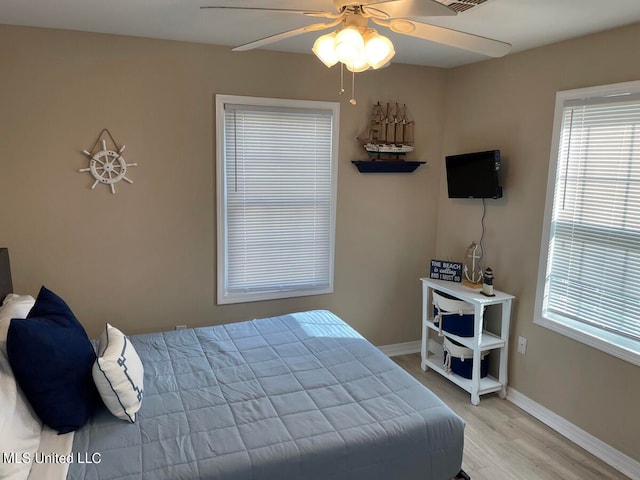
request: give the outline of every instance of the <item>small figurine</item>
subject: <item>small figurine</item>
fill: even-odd
[[[493,273],[491,268],[486,268],[483,274],[482,293],[486,296],[495,296],[493,288],[493,284],[494,278]]]

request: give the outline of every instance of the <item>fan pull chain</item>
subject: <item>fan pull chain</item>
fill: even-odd
[[[356,99],[355,98],[355,72],[352,72],[352,97],[349,101],[351,105],[356,105],[357,103]]]
[[[352,72],[352,86],[351,84],[352,91],[351,98],[348,102],[352,105],[356,105],[357,103],[356,99],[355,98],[355,72]],[[339,94],[341,95],[345,92],[344,85],[344,64],[340,62],[340,72],[341,76],[340,81],[340,89]]]

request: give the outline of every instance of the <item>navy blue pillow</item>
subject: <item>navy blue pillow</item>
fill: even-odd
[[[42,286],[34,306],[25,319],[12,319],[7,334],[7,349],[8,359],[16,379],[36,413],[44,423],[61,434],[77,430],[88,421],[97,397],[97,392],[92,377],[92,367],[96,357],[93,347],[84,329],[65,302],[58,296]]]

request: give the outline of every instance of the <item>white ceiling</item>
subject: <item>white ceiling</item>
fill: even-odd
[[[332,0],[60,0],[0,0],[0,24],[34,26],[195,42],[220,45],[235,46],[277,33],[319,21],[297,14],[271,12],[202,10],[198,7],[205,5],[262,6],[335,11]],[[421,21],[499,40],[512,44],[512,53],[640,21],[640,0],[489,0],[485,3],[453,17],[424,17]],[[391,38],[396,48],[394,62],[445,67],[456,66],[483,60],[484,56],[392,33],[385,29],[377,28]],[[307,33],[300,36],[270,45],[266,48],[280,51],[310,53],[313,42],[321,33]]]

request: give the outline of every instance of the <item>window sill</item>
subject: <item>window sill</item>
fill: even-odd
[[[561,319],[550,315],[547,317],[538,317],[534,323],[604,352],[635,365],[640,366],[640,342],[635,340],[571,320],[563,318]]]
[[[333,293],[333,287],[302,290],[285,290],[256,293],[225,293],[224,291],[218,292],[218,299],[217,304],[220,305],[226,304],[245,303],[298,297],[320,295]]]

